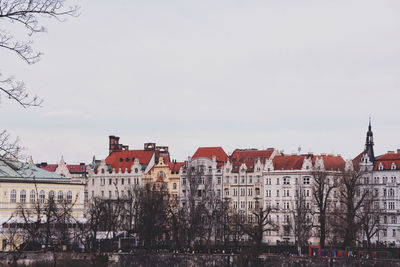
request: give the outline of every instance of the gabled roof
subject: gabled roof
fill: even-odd
[[[300,170],[302,167],[304,159],[308,156],[313,156],[311,155],[276,155],[273,160],[274,171],[275,170]]]
[[[67,164],[68,171],[71,173],[79,173],[86,172],[86,170],[87,166],[85,165],[78,164],[72,165]],[[52,172],[55,172],[58,166],[58,164],[49,164],[45,165],[39,164],[36,166],[44,170]]]
[[[374,167],[374,171],[379,170],[379,167],[382,163],[383,167],[383,170],[391,170],[392,163],[396,164],[396,168],[397,170],[400,169],[400,153],[387,153],[378,157],[376,163]]]
[[[224,162],[226,162],[228,158],[228,156],[222,147],[199,147],[192,157],[192,159],[203,157],[212,160],[213,155],[214,156],[216,157],[217,165],[220,166],[224,164]]]
[[[265,150],[249,149],[236,149],[229,158],[231,163],[233,167],[232,171],[234,172],[238,172],[240,167],[243,163],[246,164],[247,170],[247,172],[253,172],[254,170],[254,166],[257,161],[260,160],[262,164],[265,164],[265,161],[270,158],[274,151],[273,147],[270,149]]]
[[[345,161],[341,156],[327,155],[315,155],[313,158],[313,163],[315,163],[316,158],[322,158],[324,163],[325,170],[334,170],[332,171],[344,170],[345,165]]]
[[[184,164],[185,166],[185,162],[169,162],[168,165],[171,171],[171,172],[178,173],[179,173],[180,169]]]
[[[70,181],[70,179],[48,171],[42,169],[32,164],[20,162],[20,161],[0,159],[0,178],[13,179],[27,179],[31,180],[35,179],[39,180]]]
[[[122,172],[124,172],[127,168],[129,173],[130,171],[135,159],[138,159],[140,164],[144,165],[148,165],[152,157],[155,152],[154,151],[144,150],[127,150],[123,151],[119,151],[113,152],[106,158],[106,164],[109,164],[117,173],[121,167]]]

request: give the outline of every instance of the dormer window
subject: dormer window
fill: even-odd
[[[384,170],[384,165],[381,163],[380,162],[378,169],[379,170]]]
[[[396,170],[397,168],[396,164],[393,162],[391,165],[391,170]]]

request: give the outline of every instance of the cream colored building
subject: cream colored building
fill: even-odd
[[[30,163],[0,159],[0,219],[1,223],[0,230],[1,247],[2,251],[10,249],[7,246],[7,229],[10,223],[19,222],[19,218],[16,217],[19,206],[23,205],[28,210],[33,208],[35,203],[45,203],[49,197],[54,197],[56,204],[65,201],[72,204],[72,219],[80,222],[84,221],[84,184],[71,182],[71,178],[63,177],[57,174],[43,170]]]

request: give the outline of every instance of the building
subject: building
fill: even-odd
[[[283,243],[295,243],[294,226],[294,218],[296,215],[296,209],[300,201],[300,196],[304,203],[305,209],[315,212],[317,210],[313,196],[313,187],[314,181],[313,177],[316,171],[326,173],[328,178],[331,183],[336,179],[336,175],[345,168],[345,162],[340,155],[325,155],[327,154],[315,155],[313,153],[303,154],[295,154],[287,155],[279,152],[273,159],[267,160],[263,171],[264,191],[264,206],[274,208],[271,214],[271,219],[279,226],[277,231],[273,231],[265,232],[264,241],[269,244],[273,245]],[[312,231],[309,241],[312,244],[319,244],[319,239],[315,231]],[[332,200],[338,197],[338,193],[335,189],[329,197]],[[311,220],[317,220],[315,215]],[[309,217],[313,216],[311,212]]]
[[[87,167],[85,163],[75,164],[67,164],[64,160],[62,156],[58,164],[48,164],[47,162],[43,162],[39,164],[36,164],[36,166],[47,171],[56,173],[57,174],[64,177],[70,178],[75,182],[79,182],[84,183],[86,182],[87,174]]]
[[[7,230],[10,225],[23,222],[17,213],[21,206],[29,212],[34,213],[35,203],[45,204],[49,198],[53,198],[58,203],[66,202],[72,205],[72,210],[71,214],[72,218],[71,225],[76,221],[84,221],[84,184],[73,182],[71,178],[61,176],[53,172],[49,172],[38,167],[32,163],[24,163],[12,160],[0,159],[0,196],[1,200],[0,207],[0,211],[2,251],[10,249],[7,245]]]
[[[151,178],[151,170],[158,164],[166,164],[170,163],[170,159],[168,147],[164,146],[158,146],[154,143],[145,143],[143,149],[130,150],[128,145],[119,144],[119,137],[113,136],[109,136],[109,154],[105,160],[98,160],[94,159],[88,171],[88,198],[101,197],[112,199],[129,196],[133,187],[143,185],[143,179],[145,175]]]
[[[263,206],[263,173],[265,162],[274,157],[276,153],[275,149],[271,148],[266,150],[248,149],[236,149],[230,156],[223,169],[223,200],[230,203],[231,208],[236,212],[246,217],[251,221],[252,219],[252,212],[256,209]]]
[[[374,149],[373,134],[370,121],[368,128],[365,147],[364,151],[357,156],[353,161],[355,165],[358,165],[363,172],[362,180],[359,182],[363,184],[363,189],[373,191],[373,212],[380,223],[371,222],[371,226],[377,229],[371,229],[374,234],[371,239],[372,243],[378,245],[382,245],[396,247],[400,246],[400,226],[399,222],[400,208],[400,193],[399,189],[400,179],[400,148],[395,151],[389,151],[382,155],[374,157]],[[363,229],[362,234],[362,240],[366,243],[366,232],[369,229]],[[367,228],[368,224],[363,227]]]

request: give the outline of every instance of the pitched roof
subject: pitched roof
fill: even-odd
[[[184,163],[186,162],[169,162],[168,165],[172,173],[173,172],[177,173],[179,172],[181,167],[186,164]]]
[[[122,172],[124,172],[127,168],[129,173],[130,171],[135,159],[138,159],[140,164],[144,165],[148,165],[154,153],[154,151],[144,150],[127,150],[123,151],[119,151],[113,152],[106,158],[106,164],[108,164],[118,172],[121,167]]]
[[[387,153],[378,157],[376,163],[374,167],[374,170],[379,170],[379,165],[383,164],[383,170],[391,170],[392,163],[394,163],[396,164],[396,168],[397,170],[400,169],[400,153]]]
[[[69,181],[70,179],[48,171],[42,169],[32,164],[20,162],[20,161],[0,159],[0,178],[6,178],[27,179],[48,180],[52,180]]]
[[[345,166],[345,161],[341,156],[327,155],[315,155],[313,158],[313,163],[315,163],[316,158],[322,158],[324,163],[325,170],[332,170],[336,171],[339,170],[343,170]]]
[[[253,149],[236,149],[229,158],[233,166],[233,172],[238,172],[240,167],[243,163],[245,163],[247,168],[247,172],[253,172],[254,170],[254,166],[257,161],[260,160],[262,164],[265,164],[265,161],[270,158],[272,154],[274,151],[274,149],[261,150]]]
[[[67,164],[68,171],[71,173],[77,173],[86,172],[87,165],[79,164],[69,165]],[[52,172],[55,172],[58,166],[58,164],[50,164],[44,165],[40,164],[36,166],[44,170]]]
[[[277,170],[300,170],[302,167],[304,159],[305,158],[310,155],[276,155],[273,160],[274,169]]]
[[[222,147],[199,147],[192,157],[192,159],[203,157],[212,160],[212,157],[214,156],[216,157],[217,165],[220,166],[221,166],[227,161],[228,157],[228,156]]]

